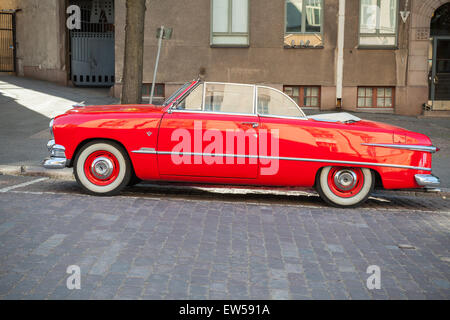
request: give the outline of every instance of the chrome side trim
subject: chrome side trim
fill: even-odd
[[[437,151],[437,148],[434,146],[410,145],[407,145],[389,144],[366,143],[362,143],[361,145],[378,147],[391,148],[407,150],[416,151],[420,151],[434,153]]]
[[[381,163],[365,162],[344,161],[338,160],[315,159],[307,158],[281,157],[251,155],[222,154],[201,153],[187,152],[157,151],[153,148],[142,148],[138,150],[131,151],[132,153],[153,154],[170,155],[175,154],[179,155],[200,156],[223,157],[250,158],[254,158],[272,160],[284,160],[288,161],[311,162],[330,163],[343,164],[360,165],[365,166],[386,167],[408,169],[416,170],[431,171],[431,168],[420,167]]]
[[[436,186],[440,185],[440,179],[437,177],[433,175],[429,174],[416,174],[415,177],[415,179],[418,185],[423,186]]]
[[[130,152],[134,153],[149,154],[155,154],[157,153],[154,148],[149,148],[143,147],[138,150],[134,150]]]

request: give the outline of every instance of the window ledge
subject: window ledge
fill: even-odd
[[[357,48],[357,49],[362,50],[397,50],[399,49],[398,46],[365,46],[359,45]]]
[[[211,44],[210,47],[213,48],[248,48],[251,46],[249,45],[231,44],[220,44],[222,45],[215,44]]]
[[[324,46],[323,45],[317,46],[296,46],[284,45],[284,49],[324,49]]]
[[[394,107],[388,108],[390,107],[385,108],[379,107],[357,107],[355,111],[355,112],[359,112],[359,111],[363,112],[372,113],[386,113],[391,114],[395,112]]]

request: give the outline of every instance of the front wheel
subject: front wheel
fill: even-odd
[[[374,174],[370,169],[364,168],[338,167],[324,167],[318,175],[316,183],[316,189],[323,200],[329,204],[336,207],[355,207],[365,202],[373,191],[375,179]]]
[[[125,150],[118,144],[112,141],[100,140],[87,143],[77,154],[74,163],[74,174],[77,181],[82,188],[88,193],[94,195],[109,196],[117,194],[129,183],[132,170],[129,158]]]

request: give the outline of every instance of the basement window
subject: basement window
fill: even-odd
[[[321,86],[284,86],[284,92],[296,102],[300,107],[305,108],[320,108],[320,100]]]
[[[161,104],[164,100],[165,94],[165,85],[162,83],[158,83],[155,85],[154,94],[154,99],[153,103],[157,103],[161,102]],[[151,83],[144,83],[142,86],[142,97],[147,99],[150,97],[152,85]]]
[[[394,108],[395,88],[391,87],[358,87],[358,108]]]

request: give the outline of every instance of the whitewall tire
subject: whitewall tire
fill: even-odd
[[[132,171],[131,164],[127,154],[123,147],[117,143],[106,140],[96,140],[86,144],[80,149],[75,158],[74,165],[74,174],[78,183],[87,193],[95,195],[109,196],[117,194],[129,183]]]
[[[330,166],[328,167],[322,168],[317,177],[316,184],[316,189],[323,200],[329,204],[336,207],[355,207],[363,203],[367,200],[374,188],[375,178],[374,174],[370,169],[364,168],[334,167]]]

